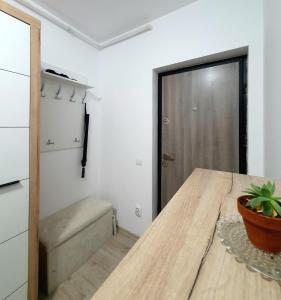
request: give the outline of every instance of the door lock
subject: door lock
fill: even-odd
[[[163,120],[163,125],[169,125],[170,121],[168,117],[164,117]]]

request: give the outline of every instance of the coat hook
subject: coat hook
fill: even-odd
[[[86,103],[87,93],[87,91],[85,91],[85,93],[82,99],[82,102],[83,104]]]
[[[76,137],[74,140],[75,143],[80,143],[80,140]]]
[[[62,100],[61,93],[61,85],[59,85],[59,87],[56,93],[55,98],[56,99],[60,100],[61,98]]]
[[[70,102],[76,102],[76,99],[75,101],[74,97],[76,93],[76,89],[74,87],[73,92],[70,98]]]
[[[45,83],[46,82],[42,81],[41,86],[40,93],[41,91],[41,97],[46,97],[46,94],[44,90],[45,90]]]

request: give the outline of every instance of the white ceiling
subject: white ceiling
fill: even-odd
[[[190,3],[197,0],[86,0],[80,1],[76,0],[34,0],[34,2],[50,11],[61,19],[82,32],[98,43],[102,43],[130,30],[143,25],[157,18],[169,13]]]

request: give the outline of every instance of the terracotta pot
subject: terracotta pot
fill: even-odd
[[[274,253],[281,252],[281,218],[272,218],[261,215],[249,209],[242,204],[245,200],[249,199],[249,196],[242,196],[237,199],[237,204],[238,210],[242,217],[244,222],[248,237],[254,246],[260,249],[265,251]]]

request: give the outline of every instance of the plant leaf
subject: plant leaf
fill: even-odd
[[[242,192],[244,192],[255,197],[261,196],[261,192],[253,189],[251,188],[249,188],[244,191]]]
[[[266,183],[265,187],[270,193],[272,193],[273,188],[273,184],[271,182],[267,182],[267,185]]]
[[[270,198],[272,195],[271,191],[270,191],[266,185],[264,185],[261,190],[263,196]]]
[[[260,194],[261,194],[261,192],[262,188],[253,184],[251,184],[251,188],[255,193]]]
[[[253,196],[255,198],[261,196],[255,193],[252,193],[248,191],[244,191],[243,192],[248,194],[246,195]]]
[[[268,198],[264,197],[256,197],[258,198],[254,198],[250,200],[247,204],[247,206],[251,206],[253,208],[259,207],[263,202],[267,202],[267,201],[269,202],[270,200]]]
[[[272,207],[271,202],[264,202],[262,203],[263,211],[263,215],[270,217],[272,216],[273,211]]]
[[[277,196],[273,196],[276,190],[276,186],[275,182],[267,181],[269,182],[263,184],[263,185],[259,186],[252,184],[243,192],[247,193],[252,198],[246,204],[246,206],[260,210],[262,207],[263,214],[267,216],[272,216],[273,214],[273,208],[280,217],[281,217],[281,197]]]
[[[260,195],[261,193],[261,188],[252,184],[251,185],[245,192],[249,192],[248,193],[256,195]]]
[[[271,197],[271,199],[272,200],[276,201],[276,202],[281,204],[281,198],[280,197],[276,197],[275,196]]]
[[[280,217],[281,215],[281,207],[276,201],[272,200],[270,202],[274,209],[278,214]]]

